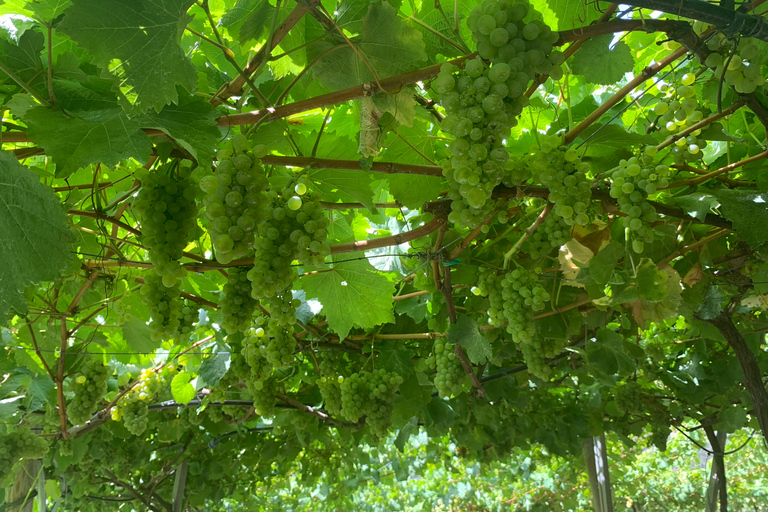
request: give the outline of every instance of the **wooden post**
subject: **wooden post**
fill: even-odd
[[[6,512],[33,512],[34,498],[36,493],[33,489],[38,476],[42,469],[42,461],[37,459],[23,461],[20,465],[17,472],[12,486],[6,490]]]
[[[613,512],[608,464],[605,435],[597,437],[588,437],[582,444],[582,449],[592,492],[593,500],[593,507],[596,512]]]

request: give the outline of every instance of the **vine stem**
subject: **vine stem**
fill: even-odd
[[[288,396],[281,394],[275,394],[276,398],[286,403],[299,410],[301,410],[326,422],[340,427],[360,429],[364,424],[364,420],[361,420],[356,423],[346,423],[336,419],[323,412],[316,409],[308,405],[302,403]]]
[[[35,335],[33,326],[30,320],[25,317],[25,321],[30,333],[31,338],[32,342],[35,352],[52,381],[56,381],[56,378],[52,370],[46,361],[43,357],[41,352]]]
[[[239,95],[246,82],[244,76],[252,76],[261,66],[266,60],[271,52],[283,39],[288,33],[303,17],[308,12],[320,1],[318,0],[306,0],[308,1],[299,3],[273,33],[268,44],[263,45],[253,58],[249,61],[244,69],[244,73],[240,75],[224,86],[217,92],[211,100],[211,103],[216,107],[232,96]]]
[[[60,319],[61,339],[56,381],[58,402],[61,428],[61,434],[64,440],[68,438],[66,407],[63,387],[65,359],[68,339],[69,335],[65,318]]]
[[[359,160],[349,160],[309,157],[295,157],[287,156],[267,155],[261,159],[262,163],[266,165],[272,165],[318,169],[333,169],[356,170],[363,170]],[[442,170],[440,166],[430,165],[410,164],[390,162],[373,162],[368,171],[387,174],[412,174],[442,177]]]
[[[741,98],[734,103],[734,104],[718,113],[712,115],[671,136],[666,140],[657,146],[657,150],[661,150],[671,145],[681,138],[686,137],[693,132],[711,124],[722,118],[726,117],[740,108],[747,103],[745,99]]]
[[[509,261],[526,240],[546,219],[552,210],[554,206],[552,203],[548,203],[544,209],[537,217],[531,225],[522,233],[520,237],[510,249],[504,254],[504,269],[507,268]]]
[[[731,164],[703,175],[687,180],[670,184],[666,189],[688,186],[692,186],[716,177],[723,174],[757,161],[768,158],[768,149],[758,154],[740,161]]]
[[[564,141],[566,145],[573,141],[587,128],[599,119],[604,114],[614,106],[624,99],[628,94],[648,79],[655,75],[661,70],[686,54],[688,50],[682,46],[659,61],[652,64],[643,69],[639,74],[596,109],[575,127],[565,134]]]

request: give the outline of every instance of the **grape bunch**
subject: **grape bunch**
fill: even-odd
[[[148,403],[154,400],[164,390],[167,383],[164,373],[159,373],[152,369],[142,369],[137,382],[117,403],[110,412],[113,420],[118,421],[122,420],[124,425],[128,431],[135,435],[141,435],[146,429],[148,422]]]
[[[340,367],[343,360],[343,354],[340,352],[332,352],[317,353],[318,364],[321,375],[316,383],[323,399],[324,407],[328,413],[335,416],[340,414],[342,405],[341,392],[341,384],[344,379],[340,374]]]
[[[222,325],[228,334],[232,334],[236,332],[244,332],[252,326],[253,315],[259,302],[251,297],[251,284],[248,279],[246,270],[234,267],[229,270],[227,282],[224,286],[223,290],[224,294],[220,302],[221,311],[224,318]]]
[[[435,341],[433,348],[435,360],[436,374],[434,381],[435,386],[440,397],[444,398],[458,395],[467,389],[467,376],[459,360],[454,351],[456,346],[440,338]]]
[[[285,325],[273,317],[266,319],[260,316],[255,320],[255,327],[248,331],[243,343],[243,352],[249,364],[254,367],[256,358],[261,358],[274,368],[287,368],[293,363],[297,342],[293,335],[294,331],[292,324]]]
[[[17,428],[6,434],[0,434],[0,482],[4,481],[12,474],[15,464],[25,459],[41,459],[48,451],[49,447],[46,438],[40,436],[32,432],[27,428]]]
[[[361,417],[366,416],[366,421],[375,437],[384,437],[390,424],[395,394],[403,380],[401,376],[381,368],[377,370],[355,373],[343,379],[340,385],[341,397],[341,416],[349,422],[357,422]]]
[[[716,33],[707,43],[708,48],[714,52],[706,57],[705,64],[714,70],[715,76],[719,78],[723,76],[726,83],[734,88],[738,93],[747,94],[752,93],[767,82],[761,71],[761,67],[765,60],[765,55],[755,40],[747,38],[741,39],[735,53],[731,56],[734,44],[721,33]]]
[[[506,330],[522,352],[530,373],[546,380],[551,371],[545,360],[559,354],[567,343],[566,339],[551,339],[536,335],[534,320],[534,312],[542,310],[546,302],[550,300],[550,295],[539,283],[536,275],[521,269],[516,269],[500,276],[490,270],[481,274],[475,293],[488,296],[490,304],[488,311],[490,324],[500,328],[506,324]]]
[[[442,163],[443,173],[451,186],[452,211],[448,220],[462,227],[475,227],[491,210],[490,200],[493,189],[503,180],[509,155],[504,145],[512,127],[517,124],[516,118],[528,102],[524,92],[536,73],[549,73],[556,77],[563,76],[559,66],[563,60],[562,54],[552,51],[552,45],[559,37],[540,21],[541,15],[524,2],[487,0],[475,8],[467,20],[478,49],[479,57],[466,62],[462,70],[450,63],[444,64],[431,86],[439,95],[447,114],[443,122],[443,129],[455,137],[449,147],[450,159]],[[487,65],[483,59],[490,60],[491,66]]]
[[[269,204],[265,194],[268,184],[267,178],[259,159],[268,153],[265,145],[258,145],[249,150],[249,141],[243,134],[237,134],[217,154],[218,163],[214,174],[200,179],[200,187],[204,192],[205,217],[208,222],[208,226],[217,261],[227,263],[233,260],[245,257],[254,241],[258,226],[267,217]]]
[[[165,286],[162,279],[156,272],[145,272],[144,283],[140,289],[143,301],[147,305],[150,315],[150,328],[152,340],[159,340],[163,338],[172,338],[177,336],[182,327],[183,311],[183,304],[178,300],[181,292],[178,281],[171,287]]]
[[[141,218],[143,243],[154,266],[154,271],[161,279],[165,288],[172,288],[187,276],[187,272],[179,262],[183,255],[183,251],[193,230],[197,225],[196,221],[198,209],[196,204],[197,188],[186,175],[188,170],[178,167],[165,173],[157,172],[141,176],[142,186],[134,206]]]
[[[253,267],[247,274],[252,286],[251,294],[254,299],[266,301],[269,305],[273,318],[284,324],[295,323],[294,312],[299,303],[292,298],[291,288],[297,276],[291,265],[295,258],[308,265],[322,266],[326,256],[330,254],[330,246],[327,240],[327,231],[328,221],[319,202],[294,195],[286,200],[284,196],[289,196],[294,190],[288,190],[281,196],[272,190],[268,194],[272,207],[272,214],[258,229],[260,238],[257,244]]]
[[[624,226],[629,231],[633,252],[642,253],[646,244],[654,241],[654,234],[648,223],[653,222],[658,218],[655,208],[647,201],[648,195],[653,194],[660,188],[666,188],[669,184],[666,176],[669,170],[665,165],[652,166],[653,156],[656,152],[656,147],[649,147],[642,158],[633,157],[628,160],[621,160],[618,167],[611,175],[610,196],[616,199],[622,212],[626,214],[623,220]]]
[[[276,375],[263,380],[246,380],[247,389],[253,394],[254,407],[256,414],[268,418],[274,416],[274,408],[277,401],[276,395],[279,393],[279,385]]]
[[[81,424],[91,419],[92,415],[96,406],[102,399],[107,391],[107,382],[112,373],[111,369],[100,362],[90,360],[79,369],[79,375],[75,376],[72,382],[70,389],[75,395],[67,405],[67,414],[69,419],[75,424]]]
[[[563,218],[555,215],[548,215],[542,224],[525,241],[522,246],[521,251],[529,254],[535,260],[548,255],[556,248],[560,247],[567,243],[571,238],[571,227],[567,224]]]
[[[181,304],[179,333],[182,335],[189,335],[193,330],[199,319],[199,308],[191,301],[187,300],[183,300]]]
[[[686,73],[681,77],[681,87],[674,87],[668,84],[662,84],[658,89],[666,95],[653,107],[653,112],[659,116],[657,123],[660,128],[660,133],[666,137],[672,136],[702,120],[704,115],[696,99],[696,91],[693,85],[696,79],[694,74]],[[701,130],[695,130],[688,135],[677,139],[671,152],[677,164],[703,159],[703,150],[707,145],[707,140],[701,137]]]
[[[560,145],[561,138],[557,136],[543,137],[539,147],[531,147],[530,154],[524,158],[534,179],[549,189],[548,202],[555,204],[551,214],[561,218],[569,227],[575,224],[583,226],[590,222],[588,211],[591,196],[591,181],[587,174],[589,170],[589,165],[580,161],[577,151]]]
[[[617,408],[621,413],[625,414],[636,410],[642,406],[642,387],[635,381],[627,381],[616,385],[614,389],[614,401]]]

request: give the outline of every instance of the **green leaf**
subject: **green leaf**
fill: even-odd
[[[607,124],[609,125],[596,124],[592,125],[583,132],[582,137],[593,151],[598,153],[606,148],[627,150],[629,146],[636,146],[650,144],[656,144],[657,142],[654,136],[629,132],[619,124]]]
[[[668,203],[682,208],[686,214],[703,221],[708,213],[714,208],[718,206],[719,202],[716,198],[709,194],[701,193],[696,193],[671,198]]]
[[[303,277],[302,283],[308,297],[317,298],[323,306],[323,311],[331,329],[343,339],[353,327],[368,328],[394,320],[393,309],[393,296],[395,289],[385,276],[379,273],[366,261],[361,260],[336,264],[332,270]]]
[[[547,4],[555,14],[558,20],[557,30],[569,30],[585,26],[596,20],[601,16],[601,12],[597,9],[598,5],[594,2],[587,0],[547,0]]]
[[[183,371],[175,375],[171,382],[171,392],[174,399],[177,403],[188,404],[195,396],[195,389],[190,383],[193,377],[193,375],[188,372]]]
[[[624,250],[623,245],[615,241],[611,241],[608,245],[601,250],[590,260],[589,267],[589,273],[595,283],[602,285],[607,284],[611,276],[616,265],[624,254]]]
[[[199,369],[199,375],[206,385],[210,387],[217,386],[229,369],[231,360],[231,354],[228,352],[217,352],[215,355],[204,360]]]
[[[467,315],[461,314],[458,318],[456,324],[451,325],[448,331],[447,338],[448,342],[454,344],[458,343],[464,348],[470,361],[474,364],[482,364],[492,357],[492,353],[490,343],[482,335],[479,331],[477,323]]]
[[[42,64],[40,56],[44,48],[44,37],[40,32],[33,30],[27,30],[19,37],[18,45],[4,40],[0,37],[0,61],[21,79],[25,82],[29,83],[37,74],[42,72]],[[0,71],[0,83],[16,84],[13,80],[2,71]],[[39,85],[32,87],[39,92],[43,92],[44,86]]]
[[[638,293],[641,299],[651,302],[658,302],[664,300],[669,293],[669,286],[667,282],[669,276],[663,271],[659,270],[655,263],[650,258],[642,258],[636,268],[636,276]]]
[[[49,187],[42,185],[36,175],[19,163],[13,153],[0,150],[0,262],[0,322],[4,319],[10,308],[22,313],[26,311],[23,293],[26,286],[32,283],[57,279],[70,260],[70,244],[73,240],[66,217],[62,211],[58,199]]]
[[[238,0],[234,7],[226,12],[221,19],[221,25],[225,27],[232,36],[242,45],[246,44],[248,41],[258,39],[268,30],[269,24],[274,14],[274,7],[270,4],[268,0]]]
[[[613,40],[613,35],[606,35],[587,40],[576,53],[571,61],[571,67],[574,73],[581,76],[590,83],[605,85],[612,85],[618,82],[623,78],[625,73],[633,71],[634,61],[630,48],[622,41],[617,42],[609,52],[609,46]]]
[[[733,227],[749,245],[755,248],[768,241],[768,203],[768,193],[745,190],[720,189],[711,192],[720,202],[722,214],[733,223]]]
[[[436,2],[423,2],[421,8],[415,17],[434,30],[429,30],[418,24],[413,24],[415,28],[422,34],[426,52],[429,58],[434,59],[438,54],[449,58],[458,56],[463,53],[455,46],[449,43],[446,39],[458,44],[459,43],[453,30],[455,25],[454,16],[454,9],[455,1],[439,0],[442,11],[435,8]],[[460,13],[459,18],[460,25],[464,17]],[[437,32],[444,37],[439,36],[432,31]]]
[[[131,349],[139,353],[151,353],[161,346],[161,342],[152,340],[150,333],[150,329],[148,325],[135,317],[131,317],[128,321],[121,326],[123,334],[123,338]]]
[[[426,202],[436,199],[441,191],[448,187],[442,178],[429,176],[410,174],[394,174],[388,177],[389,186],[389,190],[394,199],[404,206],[410,209],[418,209]]]
[[[373,178],[370,173],[352,170],[332,169],[320,169],[316,170],[310,170],[309,175],[315,184],[313,188],[321,192],[326,198],[332,202],[343,200],[348,196],[361,203],[373,212],[376,212],[373,199],[373,193],[372,186]]]
[[[93,163],[101,163],[107,166],[115,166],[125,159],[133,158],[145,164],[151,153],[152,145],[148,136],[140,129],[140,125],[122,112],[99,121],[91,121],[65,116],[63,113],[42,107],[36,107],[26,112],[24,119],[28,125],[28,136],[43,148],[56,164],[56,177],[65,177]]]
[[[71,0],[34,0],[26,3],[26,8],[31,9],[35,14],[37,19],[45,23],[50,23],[60,16],[71,4]]]
[[[216,148],[222,138],[222,134],[216,123],[217,114],[211,104],[203,98],[190,96],[181,92],[178,104],[167,105],[159,113],[150,111],[136,121],[145,128],[153,128],[161,130],[188,152],[202,167],[209,167]]]
[[[137,105],[143,110],[153,108],[158,111],[166,104],[178,101],[177,84],[192,93],[197,82],[197,71],[179,44],[185,27],[193,17],[185,13],[195,0],[134,0],[127,2],[120,0],[74,0],[72,6],[65,11],[65,16],[57,29],[67,34],[94,57],[97,64],[105,68],[109,67],[120,75],[122,86],[130,89],[130,94],[137,96]],[[115,59],[121,62],[116,69],[113,63]]]
[[[392,114],[396,121],[402,125],[407,126],[413,126],[413,121],[416,114],[415,109],[417,103],[414,96],[417,92],[415,86],[406,86],[395,94],[390,94],[380,93],[372,96],[371,99],[378,110]]]
[[[340,47],[321,58],[313,68],[315,78],[324,86],[334,90],[341,89],[372,81],[375,79],[368,66],[374,70],[379,79],[398,74],[417,68],[427,57],[421,33],[410,27],[398,17],[397,12],[389,3],[384,2],[377,4],[371,4],[363,23],[362,36],[354,45],[367,61],[363,62],[356,52],[345,43],[339,43]]]
[[[43,373],[32,376],[26,385],[30,397],[43,403],[53,405],[57,404],[56,389],[53,381],[47,374]]]

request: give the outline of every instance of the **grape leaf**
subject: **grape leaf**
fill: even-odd
[[[467,356],[473,364],[482,364],[492,357],[490,343],[482,335],[479,331],[476,322],[467,315],[461,314],[458,318],[456,324],[451,325],[448,331],[447,338],[448,342],[455,344],[457,343],[466,349]]]
[[[183,371],[175,375],[171,382],[171,392],[174,399],[177,403],[186,404],[190,402],[195,397],[195,388],[190,383],[193,377],[193,375],[187,372]]]
[[[71,0],[34,0],[27,3],[26,7],[34,12],[37,19],[45,23],[50,23],[61,15],[71,4]]]
[[[436,199],[441,191],[446,188],[446,184],[441,178],[429,176],[402,174],[394,174],[389,177],[389,191],[398,202],[410,209],[415,209],[419,208],[426,202]]]
[[[221,25],[227,29],[230,35],[242,45],[251,40],[260,38],[263,33],[268,29],[268,22],[272,20],[274,8],[268,0],[238,0],[234,7],[228,10],[221,19]]]
[[[26,309],[24,298],[24,287],[31,283],[58,278],[70,259],[70,244],[73,239],[70,233],[66,217],[62,211],[58,200],[50,188],[40,183],[37,176],[19,163],[12,152],[2,151],[0,155],[0,262],[0,322],[12,307],[22,314]]]
[[[27,30],[18,38],[18,45],[0,38],[0,61],[23,81],[29,83],[37,74],[42,72],[42,64],[40,55],[44,48],[44,37],[40,32],[32,30]],[[0,83],[16,84],[4,72],[0,71]],[[38,92],[42,92],[45,86],[39,83],[32,87]]]
[[[718,200],[711,195],[697,192],[692,194],[671,198],[668,203],[679,206],[690,216],[703,221],[708,213],[719,204]]]
[[[751,247],[756,248],[768,240],[768,231],[766,227],[768,223],[768,193],[743,190],[720,189],[711,192],[720,202],[722,214],[733,223],[734,228]]]
[[[609,51],[609,46],[612,41],[612,35],[606,35],[587,40],[572,58],[571,67],[574,73],[580,75],[587,81],[591,83],[605,85],[614,84],[622,79],[624,74],[633,70],[634,60],[630,48],[621,40]]]
[[[343,201],[345,196],[349,196],[353,199],[358,201],[375,213],[376,211],[373,200],[373,193],[371,185],[373,179],[370,173],[362,172],[353,170],[331,169],[319,169],[315,170],[310,170],[309,175],[314,183],[313,188],[322,193],[326,199],[335,202],[340,199]]]
[[[222,134],[216,123],[217,114],[209,102],[202,98],[194,97],[181,93],[178,104],[167,105],[159,113],[150,111],[136,121],[144,127],[159,129],[165,133],[195,158],[200,165],[209,167],[213,157],[215,149],[222,138]]]
[[[90,164],[98,162],[108,166],[115,166],[124,159],[133,158],[143,163],[147,161],[151,153],[152,145],[148,136],[140,129],[140,125],[122,112],[98,121],[90,121],[66,116],[62,113],[43,107],[37,107],[27,111],[24,118],[28,125],[28,136],[43,148],[56,164],[56,177],[65,177]]]
[[[434,60],[437,55],[442,55],[446,57],[456,57],[464,53],[448,41],[460,44],[453,30],[455,21],[454,16],[454,2],[442,0],[438,2],[442,10],[435,9],[436,2],[424,2],[416,17],[433,29],[429,30],[417,23],[413,26],[422,34],[426,52],[429,58]],[[460,14],[458,23],[462,23],[464,16]]]
[[[214,356],[204,360],[199,369],[199,375],[206,385],[210,387],[217,386],[220,381],[227,372],[230,366],[231,358],[231,354],[228,352],[217,352]]]
[[[151,338],[149,325],[135,317],[131,317],[128,321],[121,326],[124,340],[131,349],[139,353],[151,353],[161,345],[160,341],[155,341]]]
[[[74,0],[72,6],[66,10],[64,18],[57,28],[68,35],[94,57],[97,64],[112,69],[111,61],[118,59],[122,64],[115,70],[119,73],[123,86],[131,88],[131,93],[137,95],[137,104],[143,110],[153,108],[158,111],[166,104],[178,101],[177,84],[193,93],[197,80],[197,71],[179,44],[185,26],[193,18],[185,13],[195,0],[135,0],[128,2],[117,0]]]
[[[588,0],[547,0],[547,4],[554,13],[558,20],[557,29],[562,30],[568,30],[585,26],[598,19],[601,15],[596,3]]]
[[[618,261],[624,254],[624,249],[622,245],[616,241],[612,241],[594,256],[590,262],[589,268],[589,272],[594,282],[601,285],[605,285],[609,280]]]
[[[374,70],[379,79],[390,76],[400,74],[415,68],[427,58],[422,35],[399,18],[395,9],[385,1],[379,4],[371,4],[363,22],[362,37],[355,42],[355,47],[364,57],[367,62],[363,62],[356,52],[345,43],[339,43],[340,47],[322,57],[313,68],[315,78],[323,85],[331,89],[341,89],[375,80],[368,66]],[[329,49],[318,44],[318,53]]]
[[[321,303],[330,327],[343,339],[353,327],[368,328],[394,320],[393,303],[394,285],[383,275],[377,272],[367,261],[360,260],[337,264],[331,270],[303,277],[302,283],[308,297],[317,298]]]

